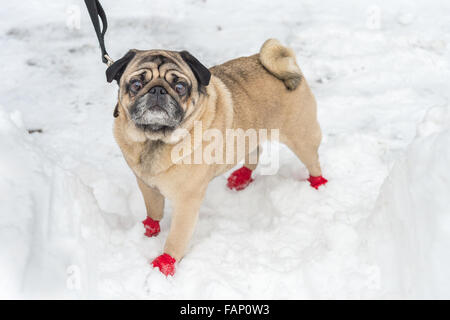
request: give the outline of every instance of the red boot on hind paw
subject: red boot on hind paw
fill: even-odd
[[[168,254],[164,253],[158,257],[153,260],[152,265],[155,269],[156,267],[166,276],[173,276],[175,272],[175,262],[177,261]]]
[[[311,187],[318,189],[318,187],[327,183],[329,181],[321,176],[314,177],[310,175],[311,176],[307,179],[310,183]]]
[[[252,170],[248,169],[247,167],[243,166],[243,167],[233,172],[229,177],[227,181],[227,187],[232,190],[234,189],[238,191],[241,190],[245,189],[253,180],[251,177],[252,173]]]
[[[147,217],[142,223],[144,224],[145,230],[145,236],[150,237],[157,236],[160,232],[160,228],[159,221],[156,221],[149,217]]]

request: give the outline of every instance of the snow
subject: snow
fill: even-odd
[[[130,48],[187,49],[208,67],[238,56],[254,54],[267,38],[274,37],[292,47],[319,103],[318,113],[324,137],[319,156],[328,185],[316,191],[306,184],[307,170],[286,147],[280,146],[280,167],[276,175],[257,175],[254,183],[241,193],[226,190],[226,176],[213,180],[208,189],[193,239],[173,278],[166,278],[149,266],[149,261],[161,253],[170,223],[171,204],[167,205],[159,237],[148,239],[143,236],[144,204],[133,176],[112,137],[112,117],[117,91],[116,85],[106,83],[96,39],[85,8],[77,0],[13,2],[2,0],[0,15],[1,72],[0,101],[0,298],[225,298],[311,299],[322,298],[450,298],[450,211],[450,174],[446,166],[450,159],[449,81],[450,5],[447,1],[329,1],[233,1],[205,0],[175,1],[134,1],[131,7],[120,1],[102,1],[110,22],[106,42],[110,55],[117,59]],[[28,134],[27,129],[42,129],[42,133]]]
[[[369,246],[375,262],[381,266],[381,274],[385,281],[379,286],[382,291],[390,292],[398,297],[408,297],[416,299],[431,298],[436,299],[450,296],[449,258],[448,253],[450,249],[450,213],[449,204],[450,176],[448,172],[448,164],[450,160],[450,108],[433,108],[429,110],[423,122],[418,128],[418,136],[408,148],[405,154],[398,160],[381,188],[375,211],[367,223],[367,231],[369,235]]]

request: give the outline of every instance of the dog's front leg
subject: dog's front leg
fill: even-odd
[[[168,237],[165,244],[164,253],[155,259],[152,263],[154,267],[158,267],[163,274],[168,275],[173,275],[175,271],[175,262],[180,261],[184,254],[194,230],[198,217],[199,208],[202,202],[205,191],[197,191],[195,194],[189,193],[181,195],[178,198],[174,199],[174,207],[171,225]]]
[[[163,195],[159,191],[159,190],[153,187],[150,187],[137,177],[138,186],[143,196],[146,208],[147,214],[147,218],[143,222],[145,229],[145,235],[149,237],[156,236],[160,233],[160,228],[159,221],[163,218],[164,204],[165,200]]]

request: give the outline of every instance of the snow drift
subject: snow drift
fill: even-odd
[[[21,297],[25,292],[26,296],[50,297],[56,292],[61,295],[67,280],[66,268],[74,263],[79,264],[80,255],[87,254],[76,244],[80,229],[81,212],[88,212],[83,204],[89,199],[85,189],[72,175],[56,166],[34,145],[32,137],[23,126],[20,113],[7,114],[0,110],[0,266],[0,297],[5,298]]]
[[[423,122],[419,125],[417,137],[402,157],[396,163],[381,189],[376,208],[369,222],[369,243],[376,262],[380,267],[381,275],[379,284],[382,293],[399,298],[425,299],[450,298],[450,290],[450,207],[449,199],[450,191],[450,172],[448,167],[450,162],[450,109],[446,107],[437,107],[429,110]]]

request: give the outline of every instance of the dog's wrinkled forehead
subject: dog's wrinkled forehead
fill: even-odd
[[[130,62],[125,71],[123,77],[125,82],[126,81],[135,74],[145,72],[147,77],[147,78],[154,79],[160,78],[164,79],[168,73],[174,73],[187,79],[195,78],[186,62],[183,60],[177,52],[164,51],[160,50],[151,50],[147,51],[137,52],[134,58]]]
[[[149,50],[145,51],[135,50],[130,50],[125,56],[118,60],[107,69],[106,74],[108,83],[115,80],[119,83],[123,83],[124,79],[129,79],[130,75],[137,72],[147,71],[151,72],[152,79],[159,77],[164,77],[164,74],[170,72],[177,72],[192,80],[191,82],[199,87],[208,85],[211,77],[209,70],[187,51],[175,52],[177,51],[157,50]]]

